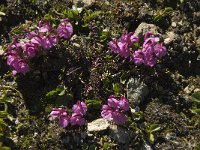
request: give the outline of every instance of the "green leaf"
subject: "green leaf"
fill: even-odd
[[[6,118],[8,115],[9,114],[5,111],[0,111],[0,118]]]
[[[197,93],[192,94],[192,96],[191,96],[193,101],[198,102],[196,103],[200,103],[200,92],[195,92]]]
[[[165,13],[173,11],[173,8],[171,7],[166,7],[164,11]]]
[[[162,128],[157,124],[152,124],[151,126],[150,124],[149,131],[152,133],[160,130]]]
[[[51,91],[46,94],[46,97],[51,97],[57,95],[59,95],[60,94],[61,97],[63,93],[63,90],[65,90],[65,87],[63,86],[58,86],[57,88]],[[58,94],[58,93],[59,93],[59,94]]]
[[[113,85],[113,90],[116,95],[119,95],[121,93],[122,89],[121,84],[120,83],[116,83],[114,84]]]
[[[95,108],[100,108],[101,106],[101,102],[103,101],[99,100],[85,100],[86,103],[88,107]]]
[[[155,139],[154,140],[154,136],[151,132],[149,135],[149,141],[152,145],[153,144]]]
[[[84,22],[87,23],[89,22],[100,15],[101,14],[103,13],[100,11],[96,11],[92,12],[90,11],[85,12],[88,14],[85,16],[84,17]]]
[[[190,109],[192,113],[199,115],[200,115],[200,109]]]
[[[0,147],[1,150],[11,150],[11,148],[4,146],[2,147]]]
[[[109,143],[104,143],[103,145],[103,149],[106,150],[110,148],[111,146],[111,144]]]
[[[64,88],[58,95],[61,96],[65,95],[66,91]]]

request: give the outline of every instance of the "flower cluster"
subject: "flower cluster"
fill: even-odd
[[[124,113],[129,110],[129,103],[127,99],[123,96],[119,99],[113,96],[110,96],[108,99],[108,103],[107,105],[103,105],[101,115],[104,119],[111,121],[112,121],[117,124],[123,124],[127,119],[128,118],[126,114]]]
[[[166,55],[166,48],[160,40],[160,38],[152,33],[148,32],[144,34],[142,38],[140,38],[132,33],[132,32],[129,33],[125,33],[117,40],[118,39],[113,39],[115,40],[109,42],[109,46],[111,50],[115,53],[116,53],[125,58],[129,58],[131,62],[132,61],[137,65],[145,64],[146,65],[152,67],[158,62],[156,61]]]
[[[63,19],[60,23],[57,29],[53,28],[49,22],[45,20],[41,20],[34,31],[27,31],[27,36],[23,39],[21,39],[15,38],[12,43],[8,46],[7,57],[7,63],[13,70],[13,74],[15,75],[18,73],[26,74],[29,70],[29,67],[28,62],[34,57],[41,51],[44,50],[45,52],[50,49],[57,44],[60,38],[62,38],[67,39],[71,37],[73,33],[73,28],[71,24],[68,19]]]
[[[59,121],[59,125],[64,128],[67,127],[69,123],[72,125],[84,125],[86,121],[85,120],[84,118],[83,118],[86,113],[87,109],[87,107],[85,103],[80,101],[77,101],[77,103],[73,105],[72,109],[72,113],[71,115],[67,113],[67,111],[63,108],[53,108],[52,112],[50,114],[54,120],[56,117]]]

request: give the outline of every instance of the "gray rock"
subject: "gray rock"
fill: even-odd
[[[115,125],[110,125],[110,137],[116,141],[117,142],[123,144],[129,143],[129,142],[133,137],[133,135],[131,131],[123,127],[122,127]]]
[[[127,97],[130,103],[133,104],[137,104],[141,103],[144,99],[149,93],[149,90],[146,84],[142,82],[138,79],[131,78],[127,83]]]
[[[152,24],[148,24],[144,22],[142,22],[137,28],[135,31],[135,33],[136,35],[143,34],[147,32],[151,32],[155,34],[158,34],[160,30],[159,27],[155,26],[157,25]]]
[[[109,125],[110,125],[108,121],[102,118],[98,119],[97,119],[89,123],[88,122],[87,130],[88,128],[88,132],[97,132],[102,131],[108,129]]]

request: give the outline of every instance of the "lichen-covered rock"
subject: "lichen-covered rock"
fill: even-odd
[[[123,127],[122,127],[115,125],[110,125],[110,130],[109,134],[110,132],[110,137],[112,138],[117,142],[123,144],[129,143],[131,139],[133,136],[132,132],[129,130]]]
[[[130,105],[137,104],[141,103],[148,94],[149,92],[149,90],[146,84],[142,82],[138,79],[131,78],[127,83],[127,97],[129,101],[132,104]]]
[[[87,128],[89,132],[97,132],[101,131],[106,130],[109,126],[110,125],[108,121],[102,118],[98,119],[97,119],[89,123],[88,124]]]
[[[137,28],[135,31],[135,33],[136,35],[143,34],[147,32],[151,32],[155,34],[158,34],[160,30],[158,26],[157,28],[157,26],[153,24],[149,24],[144,22],[142,22]]]

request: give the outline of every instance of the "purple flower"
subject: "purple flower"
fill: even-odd
[[[80,125],[80,126],[85,124],[86,121],[85,120],[81,114],[73,113],[70,119],[71,126],[72,125]]]
[[[127,33],[125,33],[127,32],[123,33],[119,40],[121,42],[126,43],[129,45],[127,46],[132,46],[133,44],[134,43],[139,41],[139,37],[135,35],[131,32]]]
[[[119,101],[120,110],[121,109],[125,111],[128,111],[129,109],[129,103],[127,99],[123,96],[122,96]]]
[[[130,51],[128,45],[128,43],[122,42],[117,42],[117,41],[115,38],[114,40],[109,42],[109,46],[111,50],[115,53],[119,54],[121,56],[126,58],[130,55]]]
[[[157,62],[157,58],[161,58],[166,55],[166,49],[161,42],[161,44],[159,44],[160,39],[159,37],[155,37],[155,35],[149,32],[147,32],[144,36],[144,42],[142,46],[142,50],[139,50],[135,51],[133,56],[132,59],[136,65],[139,65],[144,64],[151,67],[155,66]]]
[[[57,36],[53,35],[50,35],[42,37],[42,47],[47,50],[51,48],[57,44],[58,43],[58,39]]]
[[[24,49],[24,54],[29,57],[32,58],[37,54],[38,50],[38,46],[37,45],[30,42],[26,43],[25,42]]]
[[[128,100],[124,97],[123,96],[119,99],[115,98],[117,97],[111,96],[108,99],[108,105],[103,105],[101,115],[104,119],[111,121],[112,121],[117,124],[122,124],[126,121],[128,117],[126,116],[125,112],[129,110],[129,105]]]
[[[70,118],[64,108],[53,108],[53,111],[49,114],[51,115],[53,119],[58,118],[59,120],[59,124],[60,126],[65,128],[66,127],[68,126],[70,119]]]
[[[67,39],[71,37],[73,33],[73,27],[71,23],[70,24],[69,19],[63,19],[59,25],[57,29],[57,32],[59,37],[63,37],[63,38]]]
[[[113,108],[118,109],[120,107],[119,102],[118,98],[117,100],[115,96],[110,96],[108,99],[108,106],[112,107]]]
[[[152,67],[156,65],[157,60],[154,55],[146,53],[144,53],[145,58],[144,56],[145,59],[144,60],[144,64],[148,66]]]
[[[47,20],[41,20],[40,22],[39,20],[38,26],[39,27],[37,27],[39,32],[42,33],[50,32],[52,29],[51,25],[50,24]]]
[[[33,34],[30,41],[32,41],[30,42],[38,46],[43,46],[44,45],[44,41],[43,41],[42,37],[36,34],[36,35],[33,36]]]
[[[8,50],[7,54],[12,54],[10,53],[15,54],[19,54],[17,53],[21,50],[20,49],[21,46],[19,41],[18,38],[14,38],[13,42],[8,46]]]
[[[112,114],[112,121],[117,124],[119,125],[124,123],[124,121],[125,123],[128,118],[124,113],[123,111],[113,111]]]
[[[53,35],[43,36],[35,35],[37,36],[32,37],[31,42],[32,43],[42,47],[46,50],[50,49],[51,48],[57,44],[58,43],[58,39],[57,36]]]
[[[155,55],[159,58],[161,58],[166,55],[167,51],[166,52],[166,48],[167,47],[163,46],[163,44],[156,44],[154,47],[154,51]]]
[[[135,50],[132,60],[136,65],[140,65],[144,63],[144,55],[142,51],[141,50],[137,50],[136,52]]]
[[[16,75],[17,73],[21,73],[25,75],[29,70],[29,65],[23,60],[21,59],[19,60],[14,63],[13,63],[12,67],[13,65],[14,70],[12,71],[13,75]]]
[[[114,110],[113,108],[107,105],[103,105],[102,107],[101,116],[105,119],[111,121],[112,121],[112,117],[113,115],[112,114]]]
[[[7,60],[7,65],[12,66],[19,61],[19,57],[18,57],[15,55],[8,55]]]
[[[77,102],[77,103],[73,105],[72,109],[73,113],[79,114],[83,116],[84,115],[86,114],[87,108],[86,104],[84,102],[78,101]]]

